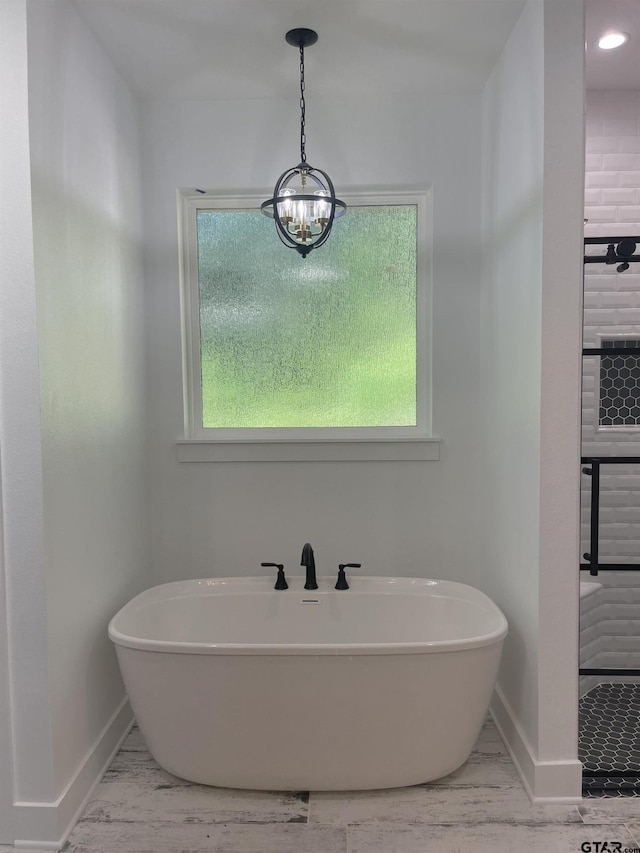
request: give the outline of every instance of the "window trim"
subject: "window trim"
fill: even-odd
[[[223,193],[182,189],[177,190],[183,375],[184,435],[177,443],[178,460],[186,462],[231,461],[316,461],[438,460],[440,439],[431,434],[431,359],[427,357],[431,350],[431,277],[432,237],[431,188],[356,189],[341,194],[348,206],[408,204],[417,205],[418,215],[416,316],[416,350],[417,366],[416,403],[417,425],[408,427],[236,428],[202,428],[202,396],[200,386],[200,310],[198,294],[197,221],[197,211],[209,209],[257,209],[269,191]]]

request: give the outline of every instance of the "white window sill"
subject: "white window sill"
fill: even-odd
[[[205,439],[186,439],[177,441],[177,457],[179,462],[263,462],[394,461],[435,461],[439,459],[441,438],[428,438],[392,440],[331,440],[231,441],[213,441]]]

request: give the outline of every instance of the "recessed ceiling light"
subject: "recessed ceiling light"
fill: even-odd
[[[619,47],[628,41],[629,35],[625,33],[617,32],[609,32],[598,39],[598,45],[601,49],[608,50]]]

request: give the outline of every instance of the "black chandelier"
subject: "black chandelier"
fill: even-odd
[[[285,245],[296,249],[304,259],[311,250],[324,244],[328,238],[335,218],[346,213],[346,203],[336,198],[333,182],[323,170],[313,168],[307,163],[305,149],[305,111],[304,48],[314,44],[318,37],[315,31],[303,28],[288,31],[285,37],[288,44],[299,47],[300,56],[300,146],[301,160],[298,165],[285,171],[276,183],[272,197],[261,205],[261,212],[274,219],[278,236]]]

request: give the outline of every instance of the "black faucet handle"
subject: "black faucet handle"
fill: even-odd
[[[278,569],[277,579],[275,584],[274,589],[279,590],[284,590],[288,589],[288,585],[284,573],[284,565],[271,562],[262,562],[261,565],[263,567],[274,567]]]
[[[345,573],[345,569],[348,567],[358,568],[362,567],[360,563],[351,563],[347,564],[339,564],[338,569],[338,578],[334,589],[341,590],[345,590],[349,589]]]

